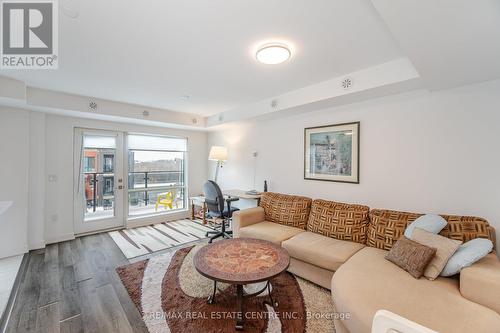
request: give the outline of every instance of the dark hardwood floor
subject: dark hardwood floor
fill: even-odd
[[[114,268],[130,263],[106,232],[105,233],[83,237],[70,241],[49,245],[44,249],[30,252],[27,268],[21,281],[19,292],[6,329],[7,333],[36,332],[103,332],[110,333],[147,332],[139,312],[130,299]],[[168,249],[161,252],[174,251],[181,247],[192,244],[184,244],[179,247]],[[135,261],[149,257],[149,255],[133,259]]]

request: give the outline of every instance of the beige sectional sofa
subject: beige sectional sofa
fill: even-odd
[[[475,264],[463,270],[459,276],[448,278],[440,277],[433,281],[423,278],[417,279],[384,258],[387,252],[403,234],[407,225],[417,218],[420,214],[383,210],[370,210],[367,206],[347,204],[274,193],[264,193],[259,207],[236,212],[233,216],[233,228],[235,237],[246,237],[263,239],[279,244],[287,249],[291,257],[289,271],[299,276],[331,290],[336,312],[349,313],[349,319],[335,322],[337,332],[370,332],[373,317],[378,309],[388,310],[440,332],[500,332],[500,263],[496,254],[492,253]],[[480,237],[494,240],[494,230],[483,218],[442,215],[449,223],[440,234],[447,237],[464,241]]]

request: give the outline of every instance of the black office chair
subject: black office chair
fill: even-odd
[[[230,221],[233,212],[239,210],[238,208],[231,207],[231,203],[240,199],[238,198],[230,197],[225,199],[220,188],[216,182],[210,180],[205,183],[203,188],[205,197],[205,201],[208,211],[207,216],[211,218],[220,218],[223,220],[221,224],[221,231],[210,231],[206,233],[206,237],[213,235],[208,242],[211,243],[215,239],[220,237],[227,238],[232,238],[232,231],[226,231],[226,224]]]

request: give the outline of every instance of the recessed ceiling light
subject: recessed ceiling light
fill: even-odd
[[[287,46],[283,44],[274,43],[272,44],[267,44],[260,47],[256,53],[256,59],[260,62],[264,64],[278,64],[282,63],[286,61],[290,58],[291,54],[290,50]]]
[[[184,95],[180,97],[181,100],[186,101],[190,99],[190,96],[188,95]]]

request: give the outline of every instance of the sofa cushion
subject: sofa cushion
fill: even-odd
[[[389,250],[396,241],[403,235],[405,230],[408,225],[423,214],[386,210],[375,209],[370,211],[370,218],[367,236],[367,245],[381,249]],[[486,238],[492,240],[495,244],[494,235],[494,229],[490,227],[487,221],[478,217],[440,215],[448,222],[445,228],[440,231],[439,235],[464,242],[477,238]]]
[[[334,239],[310,232],[303,232],[283,242],[282,246],[287,250],[291,257],[295,258],[300,260],[328,270],[335,271],[355,253],[364,247],[364,245],[358,243]]]
[[[332,281],[332,295],[337,313],[351,313],[350,319],[343,321],[344,326],[351,332],[367,333],[371,331],[372,320],[378,309],[385,309],[395,313],[441,333],[454,332],[452,333],[470,332],[483,333],[496,331],[500,325],[500,316],[495,311],[463,298],[459,291],[458,280],[449,278],[440,277],[433,281],[425,279],[415,279],[395,265],[384,259],[386,251],[370,247],[365,247],[354,255],[335,272]]]
[[[351,241],[363,244],[366,242],[366,236],[369,220],[369,207],[361,205],[341,203],[317,199],[312,202],[311,213],[307,225],[307,230],[313,232],[332,238]]]
[[[279,245],[284,241],[300,233],[305,232],[302,229],[283,225],[268,221],[264,221],[244,227],[239,229],[239,237],[244,238],[255,238],[269,241]]]
[[[266,221],[273,222],[297,228],[305,229],[309,217],[312,199],[305,197],[268,192],[262,194],[260,202],[260,206],[264,208]]]
[[[485,306],[494,310],[500,315],[500,263],[499,259],[495,253],[490,253],[479,261],[470,266],[463,269],[460,274],[460,293],[466,298],[472,301]]]
[[[327,289],[331,289],[331,280],[335,271],[328,270],[304,261],[291,257],[290,260],[290,264],[288,268],[288,271],[295,275],[303,278]]]
[[[489,225],[488,221],[480,217],[466,216],[458,216],[442,215],[444,219],[449,223],[439,234],[446,237],[460,241],[463,243],[476,238],[484,238],[489,239],[495,243],[495,230]]]

